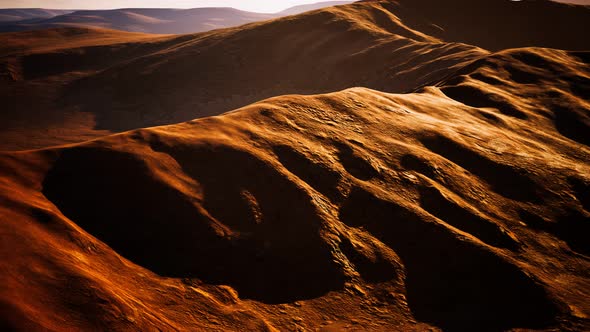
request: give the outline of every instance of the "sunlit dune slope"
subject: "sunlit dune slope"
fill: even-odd
[[[448,331],[508,330],[513,328],[581,331],[590,329],[589,231],[590,219],[590,149],[588,145],[589,83],[588,53],[538,49],[516,49],[493,54],[414,94],[392,94],[361,88],[314,96],[290,95],[265,100],[224,115],[168,126],[132,131],[81,144],[27,152],[5,152],[0,155],[0,256],[0,307],[3,327],[20,329],[145,330],[193,329],[278,331],[302,329],[423,330],[430,326]]]
[[[363,86],[390,92],[405,92],[446,76],[487,52],[476,47],[461,44],[443,43],[434,38],[409,28],[382,4],[362,3],[324,9],[305,14],[247,26],[192,35],[185,35],[149,43],[149,48],[142,44],[131,43],[65,50],[61,52],[38,53],[6,58],[6,62],[18,63],[10,77],[18,78],[2,84],[7,95],[16,95],[14,91],[23,91],[8,104],[20,113],[32,118],[48,108],[58,108],[91,119],[79,127],[93,133],[97,130],[119,131],[142,127],[173,123],[203,116],[216,115],[268,97],[293,93],[309,94],[330,92],[356,86]],[[5,143],[0,149],[20,149],[47,146],[48,142],[20,139],[30,145]],[[36,103],[36,85],[53,91],[53,99],[44,104]],[[14,137],[38,132],[22,128],[10,131]],[[68,143],[78,138],[64,133],[63,140]],[[72,80],[71,73],[76,73],[77,80]]]

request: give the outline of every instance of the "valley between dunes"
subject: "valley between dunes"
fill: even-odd
[[[590,53],[575,43],[563,50],[531,46],[514,36],[515,49],[496,49],[480,44],[422,32],[403,10],[411,7],[407,1],[365,1],[271,21],[194,35],[147,35],[122,33],[117,43],[103,42],[118,31],[87,29],[44,30],[35,48],[7,33],[1,50],[6,80],[0,91],[18,115],[4,111],[0,167],[0,330],[284,331],[590,331]],[[75,38],[93,36],[95,46],[66,47]],[[586,14],[581,7],[554,4],[563,10]],[[523,5],[544,7],[545,2],[527,2]]]

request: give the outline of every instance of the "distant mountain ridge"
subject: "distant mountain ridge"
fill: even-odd
[[[16,22],[25,20],[38,19],[43,19],[52,18],[61,15],[68,14],[73,12],[73,10],[61,10],[34,8],[29,9],[25,8],[22,9],[18,8],[13,9],[0,9],[0,23],[11,22]]]
[[[352,3],[354,1],[329,1],[292,7],[277,13],[260,13],[244,11],[228,7],[213,7],[186,9],[156,8],[127,8],[107,10],[95,10],[59,11],[40,9],[0,9],[0,32],[12,32],[28,30],[64,27],[90,27],[112,29],[133,32],[138,32],[158,34],[179,34],[200,32],[229,27],[286,16],[336,5]]]
[[[5,26],[3,31],[18,31],[34,29],[76,26],[105,28],[125,31],[161,34],[171,34],[192,33],[234,26],[274,18],[274,15],[246,12],[231,8],[199,8],[186,10],[172,9],[126,9],[104,10],[83,10],[31,23],[25,22]]]

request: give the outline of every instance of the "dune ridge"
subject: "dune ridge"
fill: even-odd
[[[0,159],[3,171],[2,194],[3,234],[11,234],[2,250],[17,246],[24,258],[18,270],[30,281],[26,286],[10,275],[3,275],[2,300],[9,313],[8,326],[39,326],[59,330],[57,317],[73,317],[67,328],[243,328],[259,330],[279,330],[295,326],[306,329],[354,327],[375,330],[397,329],[419,330],[431,325],[449,331],[516,328],[582,330],[588,327],[588,246],[585,237],[590,217],[586,192],[590,186],[590,150],[583,138],[561,130],[560,119],[589,113],[585,90],[590,71],[586,62],[587,54],[538,48],[503,51],[476,62],[436,85],[411,94],[391,94],[359,87],[325,95],[288,95],[265,100],[227,114],[169,126],[131,131],[90,142],[36,151],[3,153]],[[55,308],[48,312],[30,297],[31,282],[36,293]],[[67,248],[48,250],[48,245],[65,237]],[[568,100],[568,106],[548,103],[546,97],[561,94],[556,102]],[[470,89],[481,91],[478,101],[464,99]],[[88,298],[98,305],[77,306]],[[560,80],[554,80],[550,70],[560,71]],[[73,297],[61,297],[64,286]],[[34,233],[33,240],[15,243]]]
[[[451,15],[442,10],[431,15],[432,9],[421,11],[429,2],[366,1],[343,6],[327,8],[295,16],[233,28],[193,35],[146,38],[137,35],[138,41],[133,41],[130,35],[91,29],[70,29],[46,30],[59,34],[79,34],[79,41],[67,49],[56,47],[42,47],[43,39],[35,37],[35,33],[3,34],[5,45],[15,45],[14,40],[32,40],[28,49],[5,49],[1,52],[0,69],[4,78],[0,93],[11,109],[15,109],[26,118],[38,117],[37,126],[11,122],[12,113],[3,117],[5,128],[0,150],[28,149],[78,141],[124,130],[175,123],[205,116],[217,115],[272,96],[296,93],[305,94],[326,93],[356,86],[361,86],[388,92],[410,92],[421,86],[433,84],[469,63],[489,54],[483,47],[489,45],[489,21],[481,20],[471,29],[458,30]],[[588,28],[587,11],[574,6],[527,1],[517,4],[496,0],[488,3],[511,13],[510,5],[533,12],[527,19],[536,22],[556,13],[555,34],[569,35],[571,24]],[[585,38],[547,38],[538,46],[536,40],[545,35],[543,30],[533,30],[532,25],[521,32],[534,38],[526,42],[518,33],[494,35],[494,41],[505,45],[562,47],[566,49],[588,48]],[[64,122],[65,131],[51,130],[49,136],[41,130],[53,127],[46,117]],[[472,17],[479,17],[472,4],[462,4],[457,0],[447,7],[474,11]],[[111,42],[98,42],[95,31],[110,35]],[[449,40],[470,41],[476,46],[450,42]],[[445,33],[436,33],[436,26],[445,28]],[[562,24],[560,17],[570,17],[568,22]],[[511,18],[507,27],[519,23]],[[464,30],[469,30],[470,36],[459,35]]]
[[[92,135],[101,135],[105,130],[113,132],[142,127],[174,123],[199,117],[219,114],[268,97],[292,93],[323,93],[355,86],[364,86],[392,92],[405,92],[416,86],[442,77],[487,51],[469,45],[442,43],[436,39],[406,27],[395,15],[378,4],[354,4],[324,9],[297,16],[235,28],[194,35],[173,36],[133,43],[127,42],[100,46],[84,46],[68,49],[28,50],[15,54],[6,53],[2,60],[9,69],[9,81],[0,91],[11,107],[31,116],[38,116],[40,124],[52,109],[66,110],[67,115],[83,113],[88,122],[81,124],[62,117],[61,121]],[[31,149],[49,145],[34,139],[19,140],[19,146],[12,145],[17,141],[7,136],[1,149]],[[36,98],[36,85],[56,92],[46,98]],[[24,101],[37,100],[46,102],[27,106]],[[16,138],[24,129],[5,134]],[[72,142],[77,138],[64,135],[63,142]],[[92,38],[95,30],[87,30]],[[59,137],[50,142],[54,145]],[[24,35],[17,33],[13,38]]]
[[[427,0],[397,0],[382,3],[387,6],[411,27],[430,35],[451,42],[460,42],[478,46],[493,51],[510,48],[528,47],[532,46],[584,51],[588,49],[588,42],[583,38],[579,38],[579,34],[587,29],[590,18],[590,7],[568,4],[546,0],[528,0],[522,1],[500,0],[484,0],[480,1],[460,0],[439,1]],[[360,2],[379,2],[379,0],[364,0]]]
[[[149,330],[280,331],[287,330],[450,331],[590,331],[590,248],[586,237],[590,230],[590,52],[528,46],[492,51],[432,35],[406,16],[405,1],[367,1],[235,28],[184,36],[126,34],[100,29],[61,29],[27,33],[41,41],[33,45],[20,44],[17,33],[0,49],[3,77],[0,94],[11,96],[21,118],[6,113],[1,143],[13,150],[0,153],[0,330]],[[520,5],[545,8],[546,2],[527,1]],[[27,116],[37,120],[37,135],[27,124]],[[184,119],[182,123],[141,128]],[[68,50],[69,38],[81,45]]]

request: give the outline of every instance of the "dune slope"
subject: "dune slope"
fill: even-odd
[[[541,46],[574,50],[590,48],[586,38],[579,38],[579,32],[589,30],[589,8],[544,1],[520,1],[488,0],[484,3],[455,0],[444,3],[422,0],[418,1],[367,1],[324,9],[271,21],[199,34],[133,40],[129,34],[109,32],[110,37],[98,39],[91,33],[77,33],[88,29],[63,29],[0,35],[0,41],[9,47],[0,48],[0,92],[9,110],[1,114],[0,150],[20,150],[81,141],[89,138],[136,128],[168,124],[222,113],[272,96],[295,93],[304,94],[324,93],[359,86],[395,93],[413,91],[418,87],[436,83],[471,62],[487,56],[489,52],[481,48],[495,50],[510,47]],[[55,34],[68,36],[54,45],[37,34]],[[467,42],[478,47],[453,42]],[[136,14],[150,16],[148,11]]]
[[[159,42],[150,42],[150,47],[134,43],[85,48],[76,48],[61,52],[44,52],[6,57],[5,62],[21,63],[13,77],[24,78],[4,85],[11,96],[16,86],[23,91],[23,97],[13,99],[10,108],[34,118],[47,107],[58,108],[94,120],[85,127],[91,133],[102,130],[113,132],[190,120],[199,117],[219,114],[271,96],[295,93],[313,94],[335,91],[355,86],[363,86],[390,92],[405,92],[447,76],[487,52],[479,48],[462,44],[445,43],[408,27],[381,3],[362,3],[324,9],[305,14],[247,26],[192,35],[169,37]],[[36,100],[34,87],[39,84],[55,87],[52,104],[29,107],[23,101]],[[93,64],[110,59],[109,52],[114,55],[132,53],[121,61],[107,62],[108,66],[82,67],[77,64]],[[17,149],[43,147],[43,142],[22,138],[20,142],[32,142],[28,146],[5,144],[0,149]],[[77,139],[64,133],[64,143]],[[28,130],[14,130],[14,137]],[[26,77],[25,72],[33,72],[33,76]],[[72,80],[72,71],[77,74]]]
[[[84,110],[97,115],[99,126],[113,130],[131,129],[119,119],[122,113],[131,118],[135,125],[149,126],[186,120],[201,116],[215,115],[264,98],[291,93],[315,93],[335,91],[354,86],[365,86],[384,91],[402,92],[410,91],[415,87],[439,79],[486,52],[471,46],[442,43],[433,38],[404,26],[393,13],[387,11],[379,4],[360,4],[331,8],[244,28],[219,31],[206,36],[197,36],[191,41],[108,69],[78,82],[67,92],[70,102],[79,104]],[[96,110],[94,100],[99,99],[107,103]]]
[[[477,46],[494,51],[509,48],[537,46],[571,50],[590,50],[590,43],[587,38],[580,38],[581,34],[590,28],[590,7],[556,2],[548,0],[526,0],[522,1],[502,0],[482,0],[478,1],[464,0],[450,0],[446,1],[426,0],[399,0],[385,2],[391,11],[395,12],[408,26],[438,38],[448,41],[461,42]],[[364,0],[371,3],[376,0]]]
[[[0,34],[0,97],[3,105],[0,117],[0,149],[23,149],[81,141],[105,135],[110,132],[94,130],[95,121],[92,115],[79,112],[75,107],[68,107],[61,102],[64,90],[71,82],[87,75],[132,58],[167,47],[167,41],[173,37],[115,31],[111,30],[79,28],[63,28],[57,29]]]
[[[587,138],[590,108],[587,95],[590,72],[587,53],[531,48],[504,51],[487,56],[412,94],[391,94],[363,88],[310,96],[288,95],[265,100],[230,113],[169,126],[136,130],[85,143],[27,152],[7,152],[0,154],[0,235],[1,269],[0,298],[3,326],[18,329],[112,329],[313,330],[422,330],[430,328],[454,331],[528,329],[578,331],[590,329],[590,293],[588,232],[590,223],[590,151]]]

